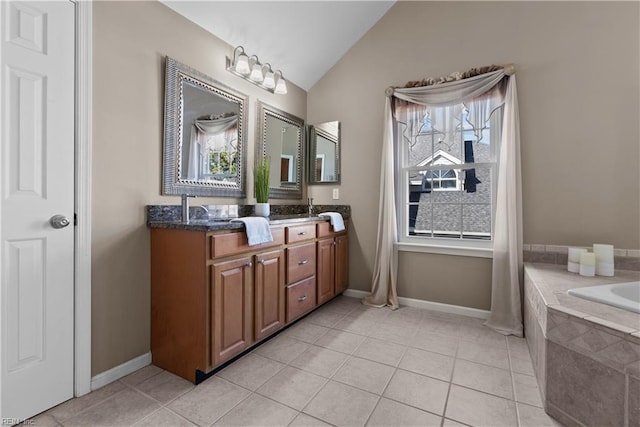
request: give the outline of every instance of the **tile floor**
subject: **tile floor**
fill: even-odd
[[[482,320],[432,311],[405,307],[395,311],[365,307],[357,298],[339,297],[197,386],[154,366],[149,366],[87,395],[62,404],[35,418],[35,425],[92,426],[203,426],[218,425],[241,426],[458,426],[555,426],[559,425],[544,413],[526,344],[523,339],[502,336],[482,326]]]

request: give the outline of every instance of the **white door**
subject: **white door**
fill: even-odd
[[[1,102],[0,125],[1,150],[0,155],[0,250],[1,254],[0,277],[1,283],[0,306],[0,418],[28,418],[72,397],[74,381],[74,92],[74,47],[75,5],[68,1],[21,2],[13,1],[0,1],[0,98]],[[49,220],[56,215],[66,217],[71,224],[56,229]]]

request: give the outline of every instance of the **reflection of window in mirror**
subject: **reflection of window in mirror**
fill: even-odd
[[[331,181],[335,180],[335,161],[325,161],[325,159],[336,159],[336,142],[326,138],[319,133],[316,138],[316,159],[322,158],[321,165],[322,165],[320,174],[316,173],[316,179],[319,181]],[[316,171],[318,170],[317,166],[318,160],[316,160]]]

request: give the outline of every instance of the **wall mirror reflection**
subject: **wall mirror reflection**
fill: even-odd
[[[331,121],[310,126],[309,133],[309,184],[340,183],[340,121]]]
[[[293,115],[259,101],[258,102],[258,127],[256,131],[258,140],[256,157],[267,156],[270,160],[270,198],[302,199],[302,194],[303,158],[302,154],[304,139],[304,121]]]
[[[185,194],[209,196],[245,197],[245,181],[244,164],[246,141],[246,96],[175,60],[166,58],[165,104],[165,124],[163,166],[163,194]]]

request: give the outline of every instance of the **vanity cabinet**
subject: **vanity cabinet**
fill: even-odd
[[[328,223],[323,221],[286,226],[271,226],[274,242],[249,247],[244,230],[203,231],[184,228],[151,228],[151,347],[153,364],[195,383],[205,380],[217,368],[344,290],[347,276],[346,232],[333,234]]]
[[[317,292],[318,304],[322,304],[331,299],[336,295],[345,291],[348,285],[348,239],[346,230],[337,233],[332,230],[329,223],[317,223],[317,234],[319,239],[317,243]]]
[[[285,323],[285,268],[284,251],[281,249],[255,255],[255,284],[254,282],[255,294],[254,310],[255,318],[255,340],[258,341],[270,335],[280,329]]]

